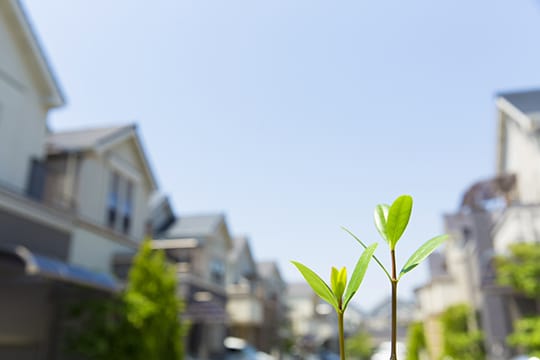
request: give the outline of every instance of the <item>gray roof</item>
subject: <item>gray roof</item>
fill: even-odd
[[[505,99],[524,114],[528,115],[538,113],[540,113],[540,89],[536,90],[530,90],[504,93],[500,93],[499,96]]]
[[[46,141],[47,152],[50,154],[66,152],[77,152],[89,150],[113,140],[117,137],[135,129],[135,125],[126,125],[124,126],[117,126],[68,131],[53,133],[49,134]]]
[[[261,278],[267,278],[271,277],[275,274],[277,274],[280,279],[281,277],[281,273],[280,275],[279,269],[275,261],[260,261],[262,262],[257,262],[257,269],[258,273]]]
[[[233,238],[233,245],[232,249],[229,254],[229,258],[232,262],[238,259],[244,248],[249,247],[249,243],[247,237],[243,236],[240,236]]]
[[[208,214],[210,215],[180,216],[164,233],[162,238],[183,238],[190,237],[207,236],[215,233],[221,223],[225,221],[225,218],[223,214]]]
[[[311,287],[305,282],[300,282],[296,283],[289,283],[287,286],[287,295],[291,297],[311,297],[315,294],[314,293]]]

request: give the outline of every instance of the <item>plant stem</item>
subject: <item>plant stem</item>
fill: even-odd
[[[341,312],[338,312],[338,323],[339,339],[340,359],[341,360],[345,360],[345,356],[344,337],[344,315],[343,311],[339,311]]]
[[[397,288],[398,282],[396,274],[396,269],[395,250],[391,250],[391,281],[392,287],[391,310],[392,314],[391,325],[391,355],[390,360],[397,360],[397,353],[396,349],[397,345]]]

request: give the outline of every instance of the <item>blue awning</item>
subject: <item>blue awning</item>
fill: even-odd
[[[120,290],[120,285],[111,275],[94,272],[79,266],[68,264],[64,262],[41,255],[33,253],[24,246],[2,246],[0,249],[0,254],[14,257],[22,263],[25,274],[31,276],[40,276],[46,278],[98,289],[111,292],[115,292]]]

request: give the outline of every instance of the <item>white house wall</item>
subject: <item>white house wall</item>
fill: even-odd
[[[113,147],[106,155],[109,163],[114,169],[133,182],[134,186],[133,204],[134,208],[132,223],[132,227],[130,231],[130,236],[136,239],[141,239],[145,236],[146,225],[149,218],[149,209],[148,204],[151,192],[150,185],[147,180],[144,167],[137,153],[137,150],[132,139]],[[108,191],[108,181],[107,183],[105,193]],[[113,170],[109,166],[109,171]]]
[[[518,191],[521,202],[526,203],[540,203],[540,184],[537,182],[540,177],[540,145],[537,138],[518,126],[515,122],[506,117],[506,143],[504,151],[505,165],[504,172],[517,174]]]
[[[540,242],[540,207],[530,207],[524,206],[522,207],[513,207],[508,209],[502,222],[498,226],[493,238],[495,251],[499,254],[507,253],[510,245],[514,243],[525,242]]]
[[[260,301],[258,301],[255,297],[251,296],[246,296],[246,297],[230,299],[227,303],[227,312],[230,318],[230,321],[235,324],[261,324],[263,321],[263,309]]]
[[[456,283],[449,279],[442,281],[434,281],[430,284],[423,287],[418,291],[418,296],[421,306],[422,318],[426,319],[431,316],[440,314],[450,306],[461,303],[465,300],[462,297],[456,289]]]
[[[112,256],[117,253],[128,253],[133,252],[133,249],[86,230],[79,228],[74,231],[72,239],[69,260],[71,264],[82,266],[89,269],[97,272],[110,274],[112,269],[111,264]]]
[[[9,19],[0,4],[0,182],[7,184],[19,190],[24,189],[29,168],[31,158],[36,157],[42,158],[45,133],[47,111],[40,101],[40,96],[35,84],[32,80],[32,75],[26,57],[32,55],[23,53],[8,23]]]
[[[108,159],[112,157],[116,159],[124,159],[116,150],[102,156],[94,155],[85,155],[80,165],[79,172],[79,182],[77,199],[79,213],[81,217],[101,226],[106,226],[106,220],[107,198],[113,171],[118,171],[119,169],[115,168]],[[148,216],[148,201],[150,189],[145,181],[134,181],[133,206],[133,214],[132,223],[129,236],[138,241],[143,239],[145,232],[145,227]],[[132,170],[138,175],[139,179],[143,178],[140,169],[130,165]],[[120,169],[120,173],[125,176]]]
[[[77,199],[78,213],[82,218],[89,220],[104,227],[106,218],[106,211],[107,191],[110,178],[110,174],[105,167],[102,159],[96,156],[86,156],[81,161],[79,171],[79,178]]]

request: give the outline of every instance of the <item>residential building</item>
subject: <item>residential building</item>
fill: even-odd
[[[478,313],[471,321],[472,328],[477,327],[484,331],[487,355],[489,359],[499,360],[508,359],[515,351],[508,346],[506,339],[512,331],[515,320],[535,310],[534,302],[496,283],[496,275],[493,260],[494,256],[507,253],[509,244],[520,242],[539,242],[540,212],[540,114],[540,90],[500,93],[496,99],[498,123],[497,146],[497,175],[493,178],[475,183],[465,192],[460,209],[456,213],[445,216],[446,230],[451,236],[444,250],[444,273],[432,277],[431,282],[417,291],[427,332],[431,338],[432,355],[440,353],[441,340],[434,320],[448,306],[462,302],[467,303]]]
[[[364,325],[366,330],[372,337],[374,345],[378,345],[389,340],[391,337],[391,297],[386,297],[378,303],[369,311],[364,314]],[[416,306],[414,302],[399,297],[397,305],[398,309],[397,320],[397,341],[404,343],[406,339],[407,328],[414,319]]]
[[[180,216],[169,226],[163,231],[155,235],[153,243],[155,249],[164,249],[168,254],[176,259],[179,283],[179,295],[186,303],[186,310],[184,315],[191,323],[187,341],[186,348],[191,355],[199,359],[206,359],[221,358],[224,350],[223,341],[226,335],[227,315],[226,310],[227,294],[225,285],[227,257],[233,246],[232,241],[224,215],[218,214],[192,216]]]
[[[85,267],[101,273],[113,274],[113,256],[119,253],[134,253],[144,237],[149,219],[149,203],[151,195],[158,189],[135,125],[109,127],[61,132],[50,134],[46,140],[47,156],[46,161],[38,166],[43,168],[46,173],[52,175],[53,181],[35,175],[31,182],[36,185],[32,189],[33,197],[49,202],[57,201],[60,193],[70,205],[74,220],[74,226],[68,259],[69,263]],[[41,174],[43,169],[32,174]]]
[[[252,253],[249,239],[245,237],[235,237],[233,240],[233,247],[228,255],[226,276],[227,302],[226,308],[229,320],[228,331],[229,336],[241,338],[245,340],[257,348],[262,350],[262,346],[265,341],[262,329],[265,321],[265,309],[263,295],[264,289],[260,285],[260,281],[255,260]]]
[[[282,351],[285,338],[285,326],[286,314],[284,294],[287,287],[282,277],[276,262],[272,261],[261,261],[257,263],[257,271],[262,289],[264,318],[259,345],[260,349],[264,352],[278,354]]]
[[[298,355],[305,356],[319,352],[323,347],[336,353],[339,353],[337,333],[338,335],[338,326],[337,315],[333,307],[318,297],[306,282],[288,284],[285,301],[287,307],[290,330],[290,336],[295,342],[295,350]],[[349,303],[344,321],[344,330],[346,336],[356,334],[365,324],[366,319],[365,314],[356,307],[353,303]]]
[[[300,355],[304,355],[317,352],[319,347],[325,342],[333,339],[337,333],[337,318],[332,307],[323,301],[316,295],[308,284],[304,282],[298,283],[290,283],[287,288],[286,301],[292,336],[295,342],[296,352]]]
[[[51,134],[47,125],[48,111],[64,105],[63,95],[23,9],[17,0],[0,1],[0,291],[3,295],[0,299],[0,359],[62,359],[65,347],[61,342],[65,331],[63,326],[70,304],[83,298],[104,295],[118,290],[119,285],[113,276],[112,259],[116,252],[134,252],[143,236],[146,221],[148,196],[156,186],[133,126],[57,134]],[[112,194],[118,195],[113,203]],[[115,187],[115,175],[119,185]]]

